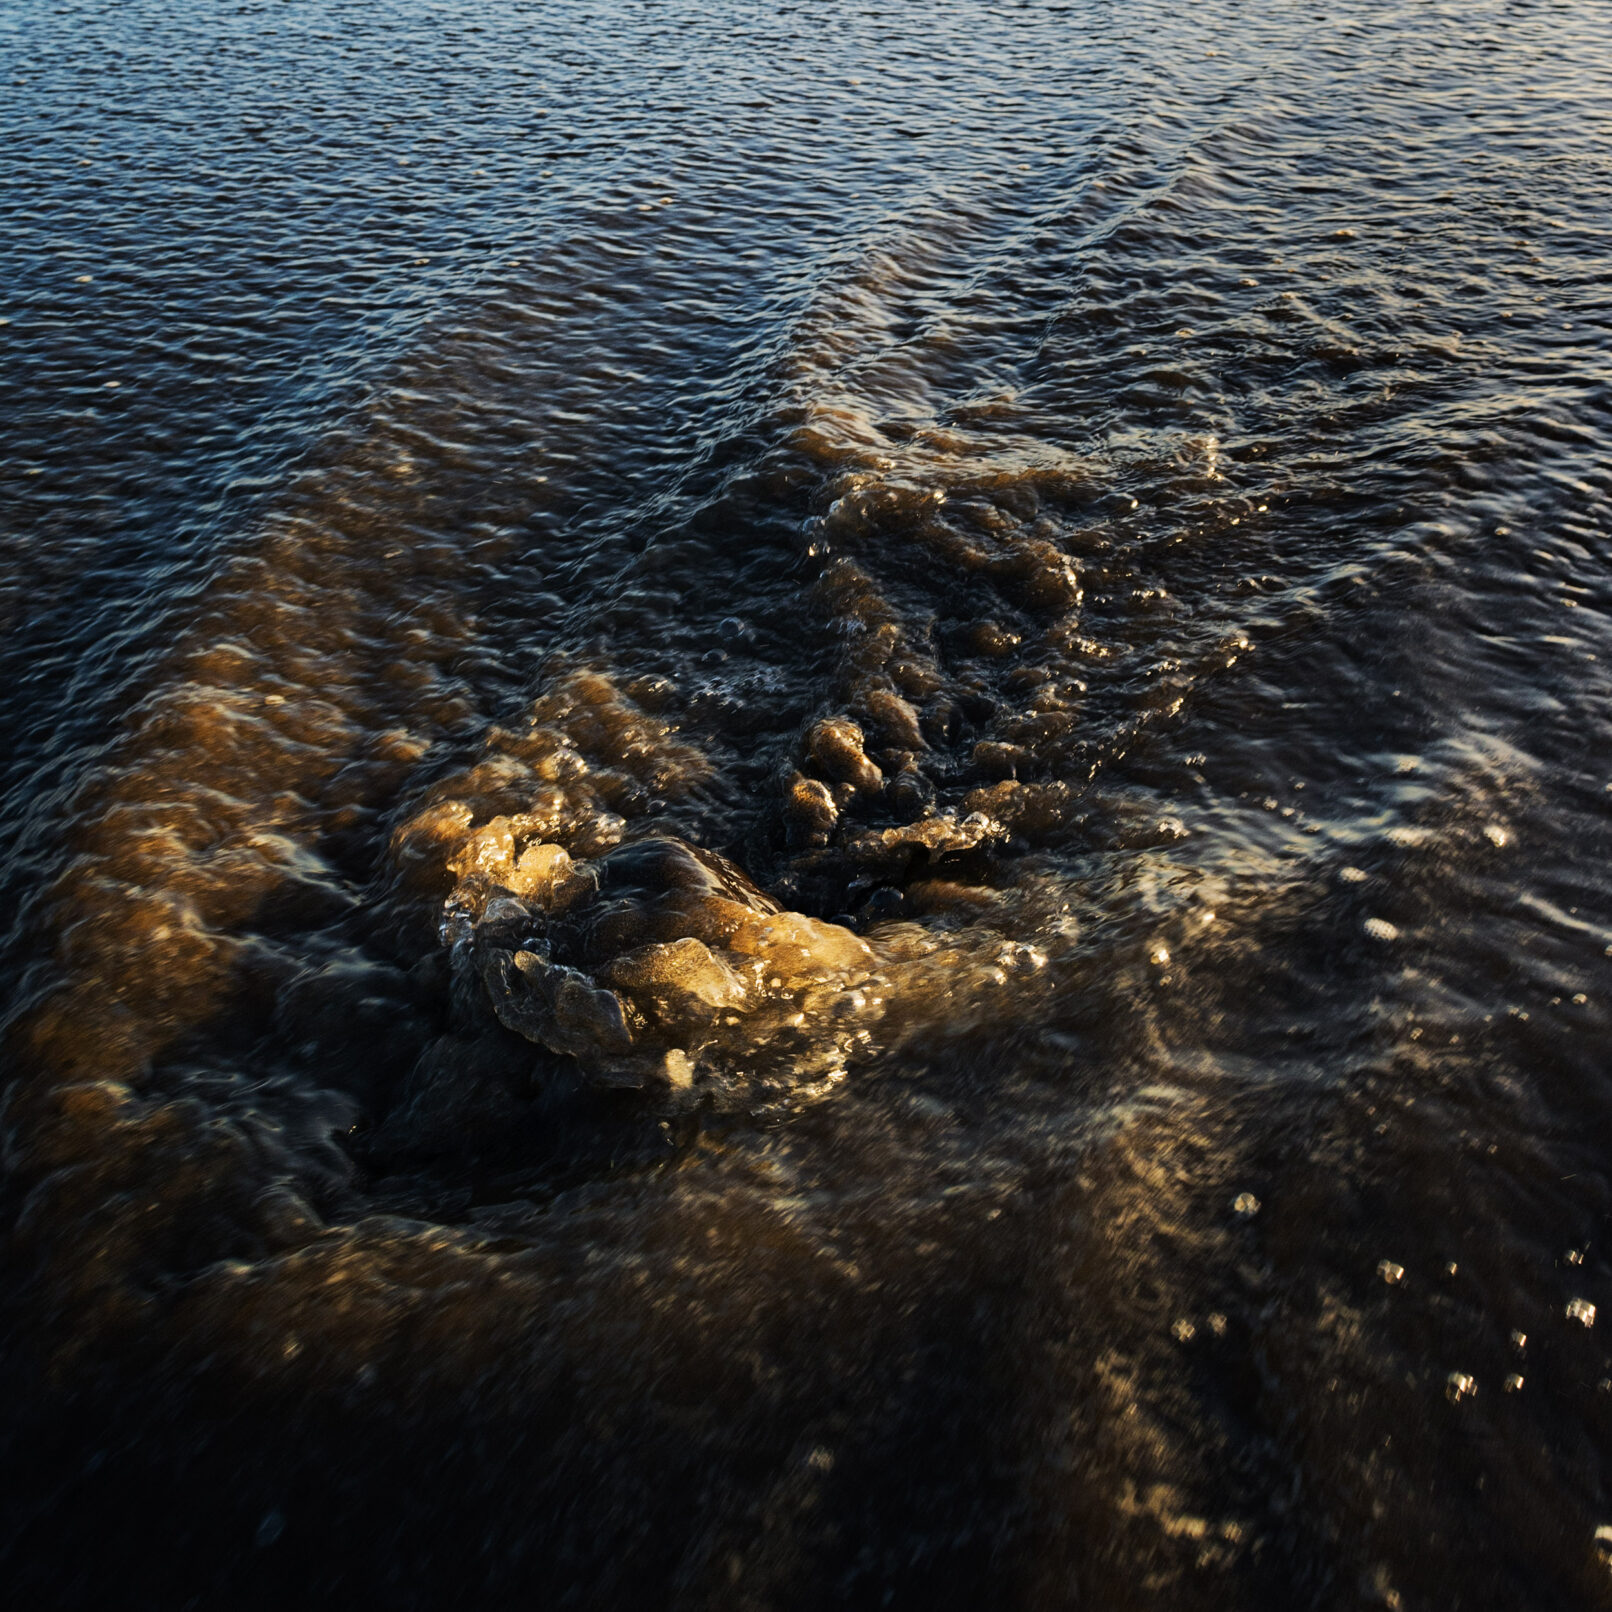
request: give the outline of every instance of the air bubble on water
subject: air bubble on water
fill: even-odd
[[[1151,962],[1156,966],[1162,966],[1169,963],[1171,954],[1166,946],[1161,943],[1156,945],[1150,950],[1149,957]]]
[[[1360,883],[1365,882],[1370,878],[1367,872],[1355,866],[1347,866],[1340,871],[1340,878],[1347,883]]]
[[[1377,1274],[1387,1285],[1396,1285],[1401,1282],[1405,1274],[1405,1270],[1403,1266],[1391,1260],[1383,1259],[1377,1264]]]
[[[1469,1374],[1453,1370],[1446,1379],[1446,1397],[1453,1403],[1458,1403],[1463,1400],[1475,1396],[1477,1389],[1476,1379]]]
[[[1045,967],[1048,960],[1045,952],[1028,942],[1002,946],[997,953],[997,964],[1021,973],[1034,973]]]
[[[1388,921],[1374,916],[1365,920],[1362,926],[1365,934],[1372,939],[1385,942],[1397,939],[1400,933],[1397,927]]]
[[[1172,1334],[1178,1342],[1188,1342],[1195,1336],[1196,1329],[1194,1324],[1191,1320],[1183,1318],[1175,1321],[1172,1325],[1171,1330]]]
[[[1260,1200],[1251,1192],[1245,1191],[1238,1194],[1233,1203],[1233,1209],[1238,1215],[1251,1216],[1258,1213],[1261,1207]]]
[[[1582,1298],[1574,1298],[1566,1305],[1565,1314],[1567,1318],[1576,1321],[1587,1328],[1593,1327],[1596,1316],[1596,1306],[1591,1302]]]

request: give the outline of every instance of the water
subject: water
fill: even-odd
[[[1612,1605],[1608,1003],[1612,996],[1612,320],[1612,16],[1604,5],[709,4],[18,4],[1,16],[0,687],[8,1024],[5,1553],[10,1581],[48,1605],[501,1605],[1556,1608]]]

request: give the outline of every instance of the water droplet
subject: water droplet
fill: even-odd
[[[1405,1274],[1404,1267],[1388,1259],[1382,1259],[1377,1266],[1377,1274],[1387,1285],[1396,1285],[1402,1281]]]
[[[1260,1200],[1251,1192],[1245,1191],[1238,1194],[1233,1203],[1233,1208],[1236,1213],[1243,1216],[1251,1216],[1258,1213],[1261,1207]]]
[[[1471,1375],[1453,1370],[1448,1376],[1446,1382],[1446,1397],[1453,1403],[1475,1396],[1477,1389],[1476,1380]]]
[[[1596,1305],[1582,1298],[1575,1298],[1566,1305],[1565,1316],[1588,1328],[1593,1326],[1596,1318]]]
[[[1503,847],[1508,843],[1509,836],[1505,828],[1498,824],[1489,824],[1483,830],[1485,837],[1498,848]]]
[[[1377,917],[1372,917],[1365,920],[1362,927],[1366,935],[1372,939],[1384,942],[1392,941],[1398,938],[1400,932],[1397,927],[1388,921]]]
[[[1512,1393],[1520,1391],[1524,1385],[1524,1379],[1522,1375],[1513,1372],[1504,1379],[1503,1388],[1505,1392]]]

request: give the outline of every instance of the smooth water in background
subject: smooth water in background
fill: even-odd
[[[30,1605],[1113,1608],[1612,1608],[1612,16],[1607,4],[679,3],[12,1],[0,10],[0,841],[5,1011],[4,1575]]]

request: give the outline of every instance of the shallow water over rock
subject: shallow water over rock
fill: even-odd
[[[1612,1607],[1608,1002],[1612,997],[1612,328],[1612,62],[1605,7],[1020,5],[248,4],[232,9],[23,2],[1,18],[0,839],[5,851],[6,1576],[45,1605],[1161,1607]]]

